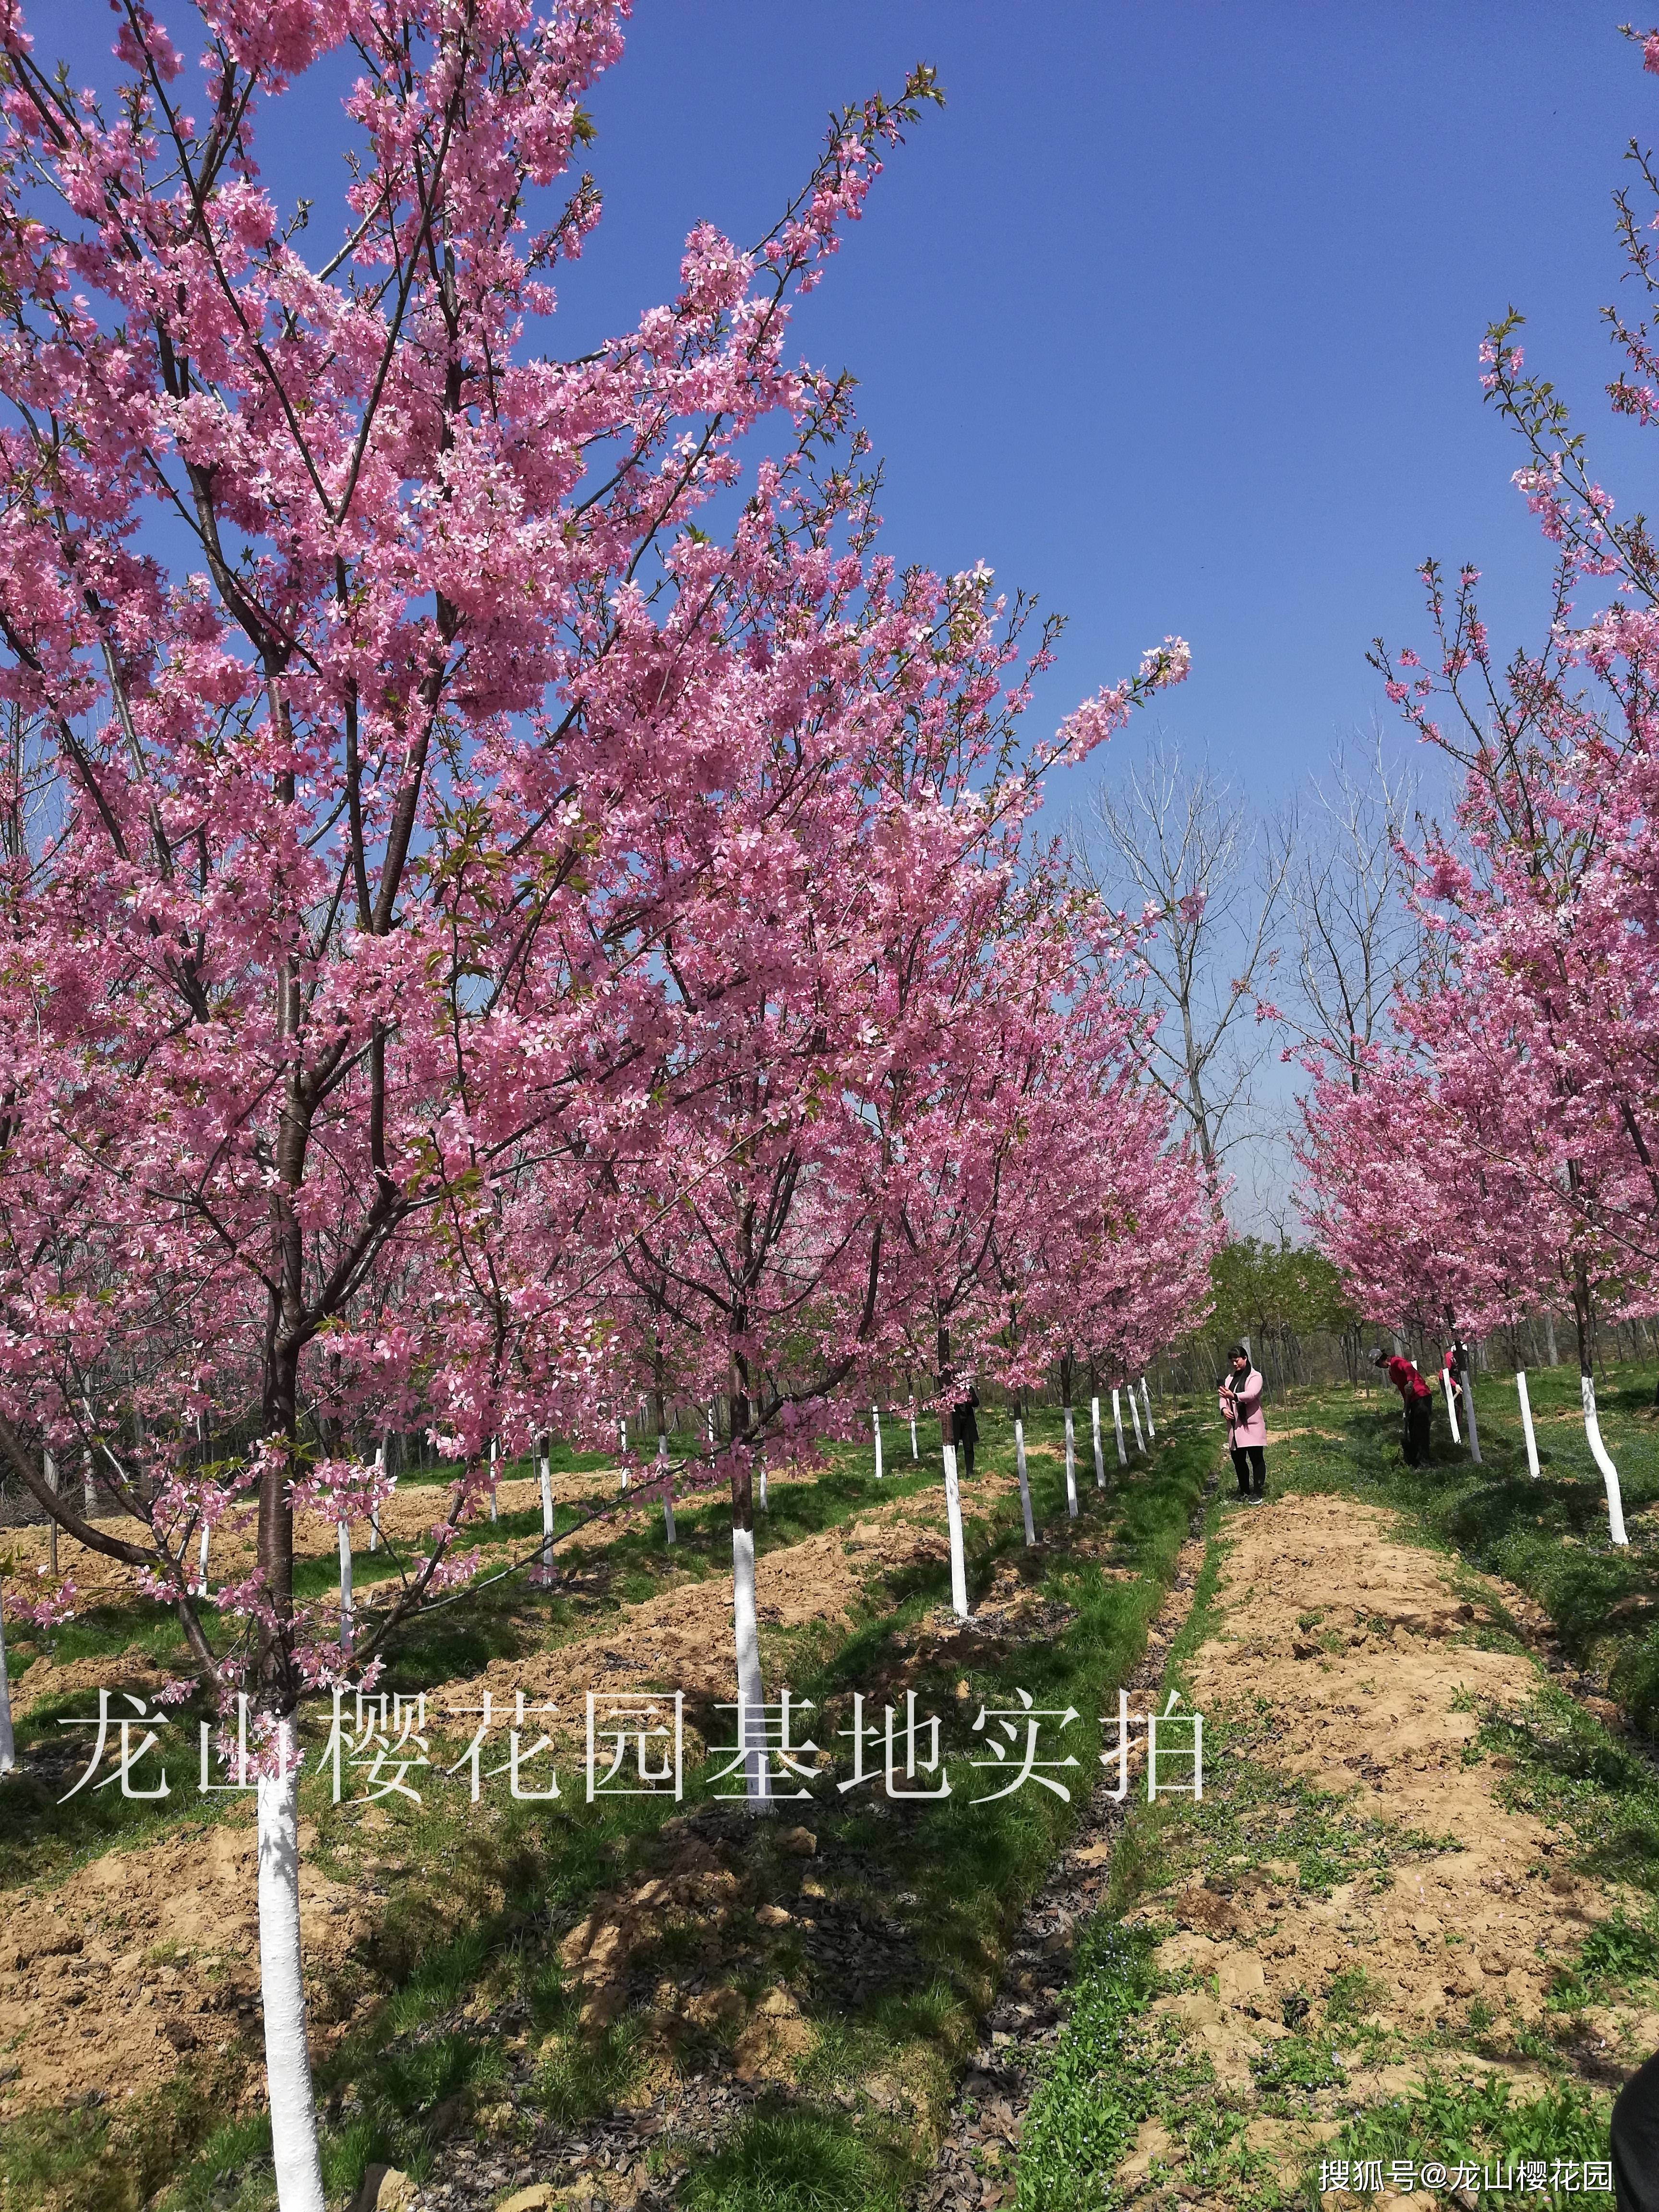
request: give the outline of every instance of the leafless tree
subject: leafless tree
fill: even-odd
[[[1144,1001],[1162,1016],[1149,1047],[1148,1073],[1186,1116],[1211,1182],[1218,1182],[1229,1149],[1259,1133],[1258,1073],[1273,1047],[1255,1016],[1275,954],[1275,936],[1292,847],[1267,820],[1249,788],[1217,777],[1207,765],[1188,769],[1175,742],[1161,732],[1119,789],[1103,787],[1073,845],[1077,875],[1111,908],[1148,927],[1139,951]]]
[[[1359,1089],[1363,1048],[1386,1031],[1394,988],[1419,951],[1419,932],[1404,899],[1406,873],[1396,848],[1417,801],[1417,778],[1410,765],[1390,768],[1376,733],[1365,750],[1353,745],[1334,755],[1328,775],[1296,818],[1274,825],[1275,861],[1283,879],[1288,954],[1273,996],[1285,1030],[1300,1041],[1318,1046],[1346,1064],[1353,1088]]]

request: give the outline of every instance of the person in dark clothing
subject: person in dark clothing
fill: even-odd
[[[1431,1455],[1433,1395],[1431,1387],[1413,1363],[1397,1354],[1391,1357],[1380,1348],[1372,1354],[1373,1364],[1383,1369],[1390,1381],[1401,1395],[1404,1417],[1401,1449],[1407,1465],[1425,1464]]]
[[[975,1389],[971,1384],[966,1397],[952,1405],[952,1423],[955,1440],[958,1451],[962,1479],[969,1480],[973,1477],[975,1449],[978,1439],[975,1414],[980,1403]]]
[[[1654,2055],[1631,2077],[1613,2104],[1611,2129],[1611,2154],[1617,2212],[1659,2212],[1659,2054]]]

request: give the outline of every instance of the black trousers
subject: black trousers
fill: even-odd
[[[1612,2115],[1611,2147],[1617,2212],[1659,2212],[1659,2053],[1648,2060],[1628,2081],[1615,2101]]]
[[[1431,1456],[1432,1399],[1428,1395],[1419,1395],[1413,1394],[1405,1400],[1402,1449],[1406,1462],[1413,1466],[1426,1463]]]
[[[963,1480],[972,1480],[974,1474],[976,1437],[960,1439],[957,1447],[960,1461],[960,1470]]]
[[[1241,1496],[1251,1494],[1253,1475],[1255,1494],[1262,1495],[1265,1490],[1265,1446],[1253,1445],[1230,1447]]]

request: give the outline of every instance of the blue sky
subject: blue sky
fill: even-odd
[[[593,166],[607,210],[582,262],[563,272],[557,343],[574,353],[672,292],[684,232],[706,217],[744,243],[763,233],[811,163],[832,105],[898,85],[915,58],[936,64],[948,100],[896,150],[820,290],[798,311],[799,350],[860,380],[860,409],[886,465],[888,544],[902,557],[953,570],[981,559],[1070,622],[1038,710],[1048,725],[1169,631],[1190,640],[1194,672],[1159,711],[1168,726],[1273,806],[1322,768],[1336,738],[1389,713],[1363,656],[1372,635],[1423,641],[1416,564],[1426,553],[1480,565],[1495,641],[1535,636],[1548,564],[1509,477],[1520,453],[1480,395],[1476,353],[1486,323],[1513,302],[1528,315],[1528,349],[1594,428],[1604,482],[1640,504],[1638,434],[1607,421],[1602,391],[1613,362],[1597,312],[1620,288],[1610,204],[1629,138],[1659,139],[1659,86],[1616,28],[1626,0],[641,0],[623,61],[596,88]],[[318,242],[338,235],[342,93],[355,70],[332,57],[259,142],[265,179],[282,202],[314,194]],[[46,0],[28,11],[43,60],[67,52],[76,81],[109,82],[112,19],[95,0]],[[1051,794],[1064,812],[1140,742],[1132,732]],[[191,52],[188,9],[162,5]]]
[[[1528,314],[1528,349],[1595,426],[1606,479],[1639,502],[1639,456],[1601,398],[1612,359],[1596,312],[1620,288],[1610,202],[1631,136],[1659,138],[1659,85],[1617,30],[1621,0],[1351,5],[1042,0],[844,0],[830,12],[781,0],[643,0],[622,64],[598,88],[592,165],[606,195],[606,221],[563,294],[575,335],[587,338],[672,286],[679,238],[702,216],[745,240],[763,229],[810,159],[830,104],[898,84],[914,58],[936,64],[948,99],[896,152],[824,284],[797,319],[803,351],[860,377],[862,414],[886,463],[889,540],[902,555],[954,569],[980,558],[1070,617],[1061,659],[1041,702],[1049,720],[1170,630],[1192,641],[1194,673],[1164,719],[1273,799],[1321,767],[1337,733],[1388,712],[1363,655],[1373,634],[1421,639],[1417,562],[1428,552],[1483,567],[1495,639],[1534,635],[1547,564],[1509,476],[1520,455],[1480,395],[1476,352],[1486,323],[1513,302]]]

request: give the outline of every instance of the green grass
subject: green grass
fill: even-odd
[[[885,2212],[896,2209],[904,2162],[849,2130],[839,2114],[781,2106],[762,2106],[752,2113],[720,2151],[695,2171],[683,2188],[679,2201],[687,2212]]]
[[[1477,1468],[1437,1422],[1434,1460],[1426,1468],[1407,1468],[1398,1449],[1399,1416],[1392,1391],[1362,1395],[1347,1389],[1293,1394],[1273,1408],[1281,1423],[1310,1422],[1340,1430],[1335,1437],[1303,1437],[1273,1455],[1276,1488],[1344,1492],[1401,1510],[1422,1536],[1521,1587],[1545,1609],[1572,1662],[1599,1677],[1644,1732],[1659,1735],[1659,1526],[1646,1510],[1659,1502],[1659,1418],[1653,1413],[1653,1370],[1617,1368],[1597,1387],[1602,1432],[1619,1469],[1630,1545],[1615,1550],[1609,1540],[1604,1485],[1583,1436],[1576,1370],[1532,1370],[1528,1378],[1540,1449],[1540,1479],[1529,1477],[1513,1377],[1492,1374],[1478,1380],[1478,1413],[1484,1464]]]
[[[1419,2091],[1352,2111],[1326,2152],[1330,2159],[1428,2161],[1605,2159],[1608,2101],[1573,2057],[1586,2005],[1632,2000],[1659,1979],[1659,1781],[1647,1759],[1543,1676],[1531,1706],[1523,1712],[1485,1711],[1466,1759],[1500,1754],[1502,1800],[1552,1827],[1581,1875],[1654,1896],[1653,1909],[1616,1910],[1593,1929],[1550,1999],[1553,2021],[1508,2033],[1477,1999],[1463,2028],[1449,2024],[1410,2043],[1371,2021],[1386,1994],[1356,1963],[1284,2003],[1285,2028],[1254,2062],[1254,2100],[1219,2088],[1201,2045],[1150,2007],[1158,1993],[1192,1983],[1189,1972],[1160,1977],[1152,1954],[1169,1924],[1121,1919],[1138,1898],[1200,1876],[1223,1890],[1252,1880],[1279,1881],[1283,1861],[1294,1861],[1301,1890],[1325,1895],[1339,1882],[1392,1881],[1400,1865],[1452,1844],[1376,1820],[1346,1800],[1285,1779],[1271,1756],[1276,1717],[1259,1700],[1207,1717],[1205,1802],[1134,1806],[1119,1835],[1105,1904],[1080,1941],[1068,2023],[1042,2074],[1023,2135],[1017,2180],[1019,2212],[1075,2212],[1123,2202],[1115,2178],[1143,2122],[1160,2119],[1170,2140],[1168,2182],[1241,2206],[1317,2205],[1316,2169],[1288,2194],[1272,2159],[1252,2153],[1245,2132],[1251,2112],[1293,2118],[1339,2108],[1353,2066],[1420,2052],[1430,2069]],[[1648,1587],[1656,1565],[1639,1522],[1630,1557],[1612,1554],[1582,1431],[1540,1419],[1547,1453],[1545,1480],[1533,1484],[1491,1383],[1480,1397],[1486,1468],[1475,1469],[1445,1442],[1428,1469],[1402,1468],[1393,1407],[1347,1391],[1304,1395],[1276,1408],[1279,1423],[1339,1431],[1291,1439],[1271,1455],[1269,1491],[1336,1492],[1400,1510],[1400,1534],[1507,1575],[1550,1609],[1568,1646],[1631,1682],[1633,1631],[1609,1654],[1604,1601]],[[1659,1493],[1644,1380],[1603,1392],[1604,1426],[1624,1474],[1628,1516]],[[1170,1655],[1164,1683],[1186,1690],[1185,1656],[1215,1628],[1212,1601],[1231,1510],[1217,1504],[1193,1611]],[[1553,2077],[1543,2093],[1514,2094],[1500,2076],[1457,2078],[1468,2037],[1498,2057],[1522,2058]],[[1524,1640],[1483,1587],[1493,1626],[1471,1626],[1469,1641],[1519,1650]],[[1533,1397],[1542,1414],[1577,1403],[1577,1376],[1545,1378]],[[1316,1635],[1324,1616],[1315,1607],[1299,1623]],[[1558,2203],[1547,2188],[1528,2201]]]
[[[1516,2096],[1504,2079],[1455,2080],[1432,2073],[1417,2094],[1372,2106],[1340,2131],[1324,2155],[1330,2160],[1381,2161],[1384,2179],[1393,2160],[1448,2167],[1468,2161],[1479,2169],[1492,2162],[1541,2160],[1547,2176],[1556,2161],[1604,2160],[1607,2155],[1608,2100],[1565,2083],[1532,2098]],[[1522,2202],[1560,2212],[1589,2203],[1607,2203],[1607,2193],[1547,2187],[1527,2191]]]

